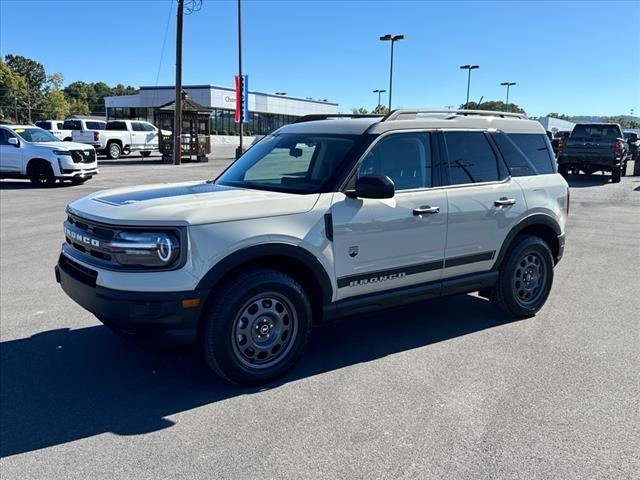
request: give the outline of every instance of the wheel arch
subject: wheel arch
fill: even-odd
[[[52,162],[43,158],[39,157],[36,157],[32,158],[27,162],[26,171],[27,176],[29,176],[32,169],[39,165],[43,165],[43,164],[54,170],[54,175],[55,173],[54,167],[52,163]]]
[[[496,260],[493,270],[497,270],[500,266],[510,247],[517,236],[521,234],[528,234],[537,236],[543,239],[549,247],[553,256],[554,262],[558,262],[561,248],[559,236],[562,234],[562,229],[556,220],[552,217],[546,214],[538,213],[525,218],[512,228],[502,245]]]
[[[314,312],[314,316],[322,311],[322,306],[331,302],[333,297],[333,287],[328,273],[317,258],[310,252],[302,247],[280,243],[272,243],[253,246],[234,252],[213,266],[203,277],[197,285],[196,289],[208,289],[215,293],[215,287],[225,280],[249,267],[260,266],[277,270],[289,274],[298,281],[309,295]]]

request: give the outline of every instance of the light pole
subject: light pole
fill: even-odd
[[[499,84],[502,86],[506,86],[507,87],[506,94],[506,108],[508,112],[509,110],[509,94],[510,86],[513,86],[517,84],[514,82],[503,82]]]
[[[469,108],[468,107],[469,100],[470,86],[470,81],[471,71],[474,69],[478,69],[480,65],[473,65],[468,64],[460,66],[460,69],[464,69],[468,70],[468,78],[467,93],[466,98],[465,109]]]
[[[394,47],[394,42],[404,39],[404,35],[398,35],[386,34],[380,37],[380,41],[391,41],[390,71],[389,92],[389,106],[388,104],[389,111],[391,111],[392,93],[393,69]]]
[[[378,102],[376,108],[380,106],[381,104],[381,94],[386,92],[386,90],[384,89],[376,89],[372,91],[374,92],[372,93],[377,93],[378,95]]]

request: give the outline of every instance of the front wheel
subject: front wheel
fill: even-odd
[[[264,268],[255,268],[240,274],[224,283],[210,303],[203,316],[199,336],[200,346],[207,365],[217,374],[231,383],[247,385],[265,383],[280,377],[294,365],[301,355],[310,335],[312,322],[312,311],[306,292],[296,280],[283,272]]]
[[[546,243],[539,237],[530,235],[522,235],[517,237],[508,252],[500,268],[498,280],[493,292],[492,301],[498,310],[509,316],[524,317],[533,315],[541,309],[548,297],[553,281],[553,271],[554,261],[550,250]]]
[[[29,172],[29,178],[32,185],[36,187],[54,187],[56,180],[55,175],[50,165],[41,163],[43,164],[38,164],[31,168]]]
[[[150,156],[152,152],[148,151],[142,151],[141,154],[142,157],[145,158]]]

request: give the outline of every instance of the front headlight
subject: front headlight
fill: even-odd
[[[110,244],[110,250],[116,261],[121,265],[151,267],[169,267],[173,265],[180,256],[180,243],[177,237],[170,233],[158,232],[140,232],[124,231],[119,233]]]
[[[72,155],[70,151],[64,150],[55,150],[52,152],[56,155],[61,156],[70,156]]]

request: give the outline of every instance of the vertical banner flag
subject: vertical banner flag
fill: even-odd
[[[248,76],[243,74],[242,79],[237,75],[235,77],[236,102],[235,109],[235,123],[243,123],[247,122],[249,118],[248,101]]]
[[[235,123],[240,123],[241,121],[242,110],[241,105],[242,100],[241,89],[241,82],[240,78],[237,74],[235,77],[236,102],[235,113]]]
[[[243,122],[245,123],[249,121],[249,110],[248,105],[249,101],[248,80],[248,75],[243,75],[243,89],[242,87],[243,93]]]

